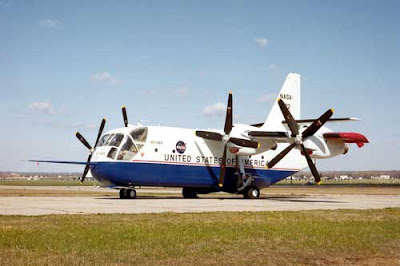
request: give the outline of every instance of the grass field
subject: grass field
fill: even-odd
[[[285,212],[262,212],[179,214],[168,213],[160,214],[120,215],[57,215],[33,217],[15,216],[0,216],[0,258],[2,265],[35,264],[65,265],[70,264],[199,264],[270,264],[344,264],[395,265],[400,263],[400,209],[360,210]]]

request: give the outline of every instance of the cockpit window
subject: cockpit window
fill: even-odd
[[[110,134],[110,136],[105,142],[103,145],[104,146],[108,146],[110,142],[113,138],[115,134]]]
[[[111,134],[108,134],[104,135],[101,137],[97,146],[99,147],[103,145],[110,135]]]
[[[148,132],[148,128],[144,127],[139,127],[141,128],[136,128],[130,132],[130,134],[135,142],[135,145],[136,143],[138,149],[140,150],[143,145],[145,144],[147,137]]]
[[[119,133],[117,134],[116,134],[111,138],[110,139],[112,140],[107,141],[107,146],[112,146],[119,147],[124,137],[124,135]]]
[[[117,160],[124,160],[126,161],[128,160],[131,161],[138,151],[130,136],[128,135],[125,136],[125,137],[119,153],[117,157]]]

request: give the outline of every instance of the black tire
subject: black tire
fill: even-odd
[[[198,192],[194,190],[189,188],[183,188],[182,190],[182,194],[184,198],[197,198],[198,193],[196,193]]]
[[[244,191],[244,198],[247,199],[255,199],[260,197],[260,190],[257,188],[250,188]]]
[[[131,199],[135,199],[136,197],[136,190],[134,189],[127,189],[126,192],[126,198]]]
[[[126,199],[127,198],[126,195],[126,189],[123,188],[119,190],[119,193],[120,199]]]

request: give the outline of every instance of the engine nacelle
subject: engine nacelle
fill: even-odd
[[[340,139],[328,140],[326,140],[322,137],[312,136],[304,142],[304,146],[305,146],[307,150],[312,150],[311,157],[317,159],[322,159],[329,158],[343,154],[344,154],[348,151],[348,147],[344,141]]]

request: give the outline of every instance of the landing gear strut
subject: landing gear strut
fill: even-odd
[[[260,197],[260,190],[258,188],[254,188],[250,187],[252,188],[248,188],[243,191],[244,198],[247,199],[255,199]]]
[[[120,199],[135,199],[136,197],[136,190],[134,189],[127,189],[123,188],[121,189],[120,189],[119,193]]]

